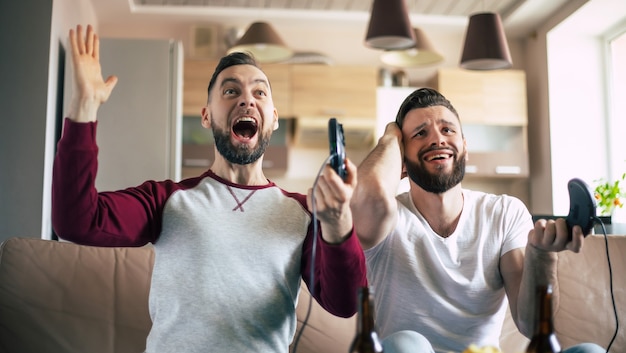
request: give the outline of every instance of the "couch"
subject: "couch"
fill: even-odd
[[[148,293],[154,254],[151,246],[136,248],[103,248],[84,246],[63,242],[30,238],[10,238],[0,245],[0,353],[137,353],[143,351],[147,334],[151,326],[148,310]],[[581,254],[561,253],[559,257],[558,274],[561,301],[554,322],[558,337],[564,348],[579,342],[595,342],[606,348],[614,333],[615,325],[609,289],[605,242],[601,235],[590,235]],[[356,328],[355,317],[343,319],[327,314],[314,301],[308,322],[298,342],[297,353],[346,353]],[[608,241],[612,265],[614,291],[620,322],[620,330],[609,352],[618,353],[626,352],[626,260],[626,236],[610,235]],[[506,353],[522,353],[529,341],[517,333],[510,317],[507,316],[501,338],[502,351]],[[297,307],[299,333],[308,308],[310,297],[304,286]]]

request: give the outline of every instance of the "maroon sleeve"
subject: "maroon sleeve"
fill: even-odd
[[[357,291],[359,287],[367,286],[365,257],[354,228],[352,229],[352,233],[346,240],[339,244],[330,244],[323,240],[320,227],[318,222],[318,231],[316,245],[313,283],[310,278],[311,264],[311,258],[313,250],[313,226],[309,226],[309,232],[305,240],[302,255],[302,277],[315,298],[320,305],[331,314],[341,317],[350,317],[357,312]],[[312,292],[311,283],[315,284]]]
[[[171,181],[163,182],[148,181],[137,187],[111,192],[98,193],[95,187],[98,148],[95,141],[97,123],[77,123],[66,118],[62,137],[58,144],[53,169],[52,196],[52,227],[60,238],[81,244],[100,246],[142,246],[149,242],[154,242],[161,230],[162,209],[166,200],[178,186]]]

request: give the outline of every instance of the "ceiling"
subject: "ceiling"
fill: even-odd
[[[283,39],[296,53],[293,60],[313,60],[317,62],[333,62],[337,64],[368,65],[381,65],[379,58],[381,52],[366,47],[363,42],[373,0],[90,0],[98,19],[98,29],[103,37],[172,38],[181,39],[189,56],[193,58],[192,32],[199,27],[216,27],[217,41],[221,48],[218,52],[222,52],[237,39],[252,22],[263,21],[271,23]],[[526,38],[562,7],[568,5],[571,0],[406,0],[411,23],[425,32],[446,59],[440,66],[456,66],[460,57],[461,41],[471,14],[484,11],[500,13],[508,40]],[[424,83],[436,73],[436,65],[424,68],[407,69],[410,82]]]
[[[125,10],[137,14],[157,14],[173,16],[180,18],[197,18],[201,16],[206,20],[223,24],[241,20],[249,22],[261,17],[274,23],[292,21],[339,21],[362,21],[368,18],[373,0],[123,0],[129,2]],[[500,13],[508,36],[517,37],[526,35],[553,13],[557,9],[568,2],[566,0],[405,0],[413,23],[420,23],[441,28],[447,26],[464,26],[471,14],[486,11]],[[105,7],[112,1],[94,1],[94,7]]]
[[[370,9],[373,0],[232,0],[228,1],[224,0],[131,0],[135,6],[153,6],[218,8],[223,7],[233,9],[263,9],[286,10],[308,10],[331,11],[362,12]],[[467,0],[463,1],[455,0],[407,0],[407,7],[411,13],[426,15],[449,16],[467,16],[475,12],[487,10],[507,14],[525,0]]]

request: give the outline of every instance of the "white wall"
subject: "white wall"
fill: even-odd
[[[532,214],[553,214],[553,185],[552,180],[553,176],[552,151],[550,112],[551,102],[550,96],[551,82],[549,82],[548,52],[555,50],[548,47],[548,34],[560,23],[585,4],[589,0],[573,0],[561,9],[525,40],[524,51],[525,67],[527,82],[528,114],[529,122],[528,128],[530,163],[530,201],[529,208]]]
[[[576,177],[585,181],[592,187],[593,181],[606,174],[607,159],[606,155],[605,112],[604,99],[606,92],[604,88],[602,48],[597,38],[578,35],[571,35],[566,31],[556,28],[548,37],[548,58],[550,90],[550,120],[552,163],[553,214],[566,215],[569,210],[569,201],[567,182]]]
[[[62,48],[70,25],[82,21],[96,21],[90,4],[80,0],[21,0],[21,1],[0,1],[0,46],[3,54],[0,58],[0,100],[3,116],[0,122],[0,241],[15,236],[50,238],[51,234],[50,217],[50,192],[52,159],[56,137],[59,131],[58,116],[62,114],[62,86],[58,85],[59,72],[62,72],[64,52]]]
[[[548,52],[550,109],[549,107],[552,159],[553,214],[567,214],[569,207],[569,199],[567,191],[567,183],[569,179],[576,177],[583,179],[593,188],[594,181],[602,177],[613,178],[609,175],[611,162],[608,158],[609,138],[607,134],[607,122],[609,118],[608,97],[606,71],[607,53],[604,45],[605,33],[626,20],[626,3],[622,0],[594,0],[588,2],[571,16],[553,29],[548,35]]]

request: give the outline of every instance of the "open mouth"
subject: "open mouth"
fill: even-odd
[[[232,129],[233,133],[238,137],[244,139],[249,139],[253,137],[257,133],[258,127],[257,123],[254,119],[245,117],[237,120]]]
[[[423,158],[424,160],[429,162],[434,161],[445,160],[453,157],[453,153],[446,151],[440,150],[438,151],[431,151],[425,154]]]

